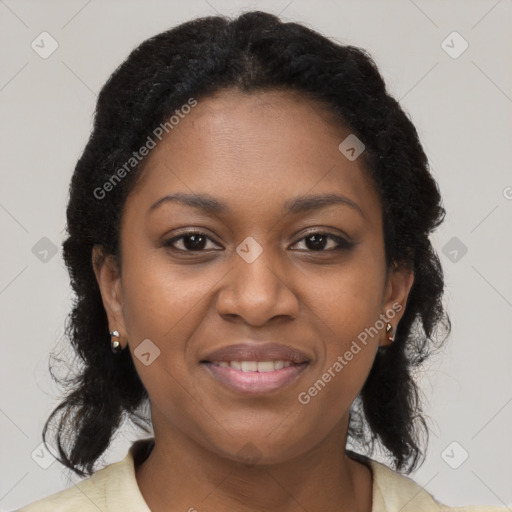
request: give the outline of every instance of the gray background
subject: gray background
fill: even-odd
[[[512,391],[510,366],[512,353],[511,222],[512,195],[511,156],[511,0],[445,1],[323,1],[289,0],[249,2],[220,0],[160,1],[40,1],[0,0],[1,65],[0,70],[1,169],[0,222],[2,237],[0,288],[0,310],[2,315],[0,423],[0,510],[9,510],[61,489],[76,480],[39,448],[44,420],[58,402],[58,390],[48,375],[48,355],[60,339],[71,302],[68,277],[63,264],[60,246],[64,235],[67,190],[72,171],[89,135],[97,92],[115,67],[145,38],[197,16],[219,13],[232,15],[255,8],[281,14],[285,20],[300,21],[336,40],[366,48],[374,57],[388,85],[415,122],[443,196],[448,218],[433,238],[446,272],[446,302],[453,324],[452,336],[441,356],[431,361],[419,377],[432,430],[425,464],[410,476],[449,506],[482,503],[512,506],[510,458],[512,454]],[[122,459],[137,431],[123,429],[103,459],[104,464]],[[470,44],[465,52],[453,59],[441,44],[455,30]],[[31,43],[50,49],[50,40],[40,41],[45,30],[58,42],[58,49],[45,60],[31,48]],[[463,49],[462,41],[451,35],[445,44],[452,54]]]

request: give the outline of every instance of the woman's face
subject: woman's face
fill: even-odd
[[[111,328],[120,331],[122,345],[128,344],[138,373],[150,397],[155,436],[177,430],[203,447],[231,459],[242,459],[250,454],[264,463],[283,461],[310,450],[334,433],[346,432],[350,407],[366,380],[379,345],[387,345],[384,314],[396,329],[414,277],[404,271],[391,271],[387,283],[381,210],[377,193],[363,170],[363,158],[349,159],[337,147],[351,132],[331,125],[316,103],[289,92],[263,92],[247,96],[236,90],[227,90],[199,102],[149,154],[142,178],[128,198],[123,213],[121,233],[122,267],[120,276],[110,263],[96,270]],[[268,342],[294,349],[296,357],[278,347],[271,351],[259,351]],[[240,352],[212,354],[238,344]],[[226,360],[245,361],[241,369]],[[179,193],[183,200],[165,198]]]

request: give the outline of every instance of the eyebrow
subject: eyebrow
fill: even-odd
[[[343,205],[351,207],[358,212],[366,219],[365,215],[359,205],[347,197],[331,193],[316,195],[305,195],[296,197],[285,202],[283,209],[283,214],[294,215],[327,207],[333,205]],[[231,213],[232,210],[225,204],[210,196],[205,194],[196,194],[175,193],[164,196],[151,205],[148,213],[153,211],[163,204],[175,202],[200,210],[208,214],[212,214],[217,215]]]

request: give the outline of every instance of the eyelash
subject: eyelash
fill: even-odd
[[[316,251],[312,250],[302,250],[299,252],[326,253],[342,250],[348,250],[352,248],[354,244],[338,236],[331,233],[319,231],[309,233],[293,244],[295,245],[300,242],[315,235],[324,236],[337,243],[337,247],[330,249],[324,249]],[[192,250],[174,248],[174,243],[184,238],[195,235],[199,235],[204,237],[208,240],[213,242],[213,240],[204,233],[199,231],[195,231],[188,231],[170,239],[165,241],[162,245],[178,252],[187,253],[194,253],[207,252],[209,249],[202,249],[194,251]]]

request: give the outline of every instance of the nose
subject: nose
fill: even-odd
[[[296,318],[299,308],[298,298],[290,287],[290,280],[273,258],[270,250],[264,250],[253,262],[246,261],[236,253],[234,257],[233,268],[225,277],[225,281],[218,294],[217,307],[218,313],[227,320],[241,319],[252,326],[262,326],[275,317],[287,317],[291,319]]]

